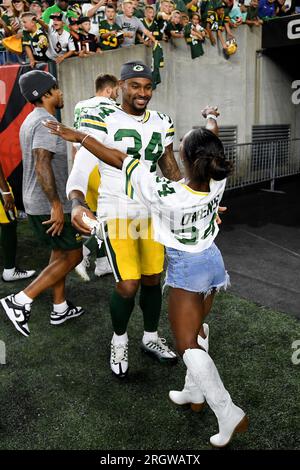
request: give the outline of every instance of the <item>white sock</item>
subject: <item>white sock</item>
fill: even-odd
[[[14,296],[15,301],[19,304],[21,305],[30,304],[33,302],[33,299],[28,296],[23,292],[25,291],[20,291],[19,293]]]
[[[128,341],[128,336],[126,331],[123,335],[116,335],[118,334],[114,333],[112,340],[114,344],[126,344]]]
[[[15,267],[11,268],[8,268],[10,269],[4,268],[3,271],[3,275],[13,275],[15,270]]]
[[[158,338],[158,332],[148,332],[144,331],[143,340],[144,343],[153,342],[157,342]]]
[[[67,305],[66,299],[65,301],[59,304],[53,304],[53,310],[57,313],[63,313],[68,307],[68,303]]]
[[[89,255],[91,251],[84,245],[83,246],[83,256],[89,256]]]

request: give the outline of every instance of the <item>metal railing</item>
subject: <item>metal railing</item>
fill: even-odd
[[[300,138],[295,139],[289,139],[240,144],[228,144],[224,146],[226,155],[234,164],[234,169],[233,173],[228,179],[226,189],[234,189],[266,181],[270,181],[271,186],[270,189],[274,191],[275,180],[282,177],[294,175],[300,173]]]

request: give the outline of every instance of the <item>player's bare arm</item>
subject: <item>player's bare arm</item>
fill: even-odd
[[[53,236],[60,235],[63,229],[64,221],[64,215],[62,205],[58,195],[53,171],[51,161],[53,157],[53,153],[41,148],[32,150],[35,161],[35,170],[38,182],[40,185],[51,205],[51,214],[50,219],[42,223],[50,226],[47,232]]]
[[[165,147],[165,151],[161,158],[159,159],[158,164],[162,172],[163,176],[167,178],[172,181],[179,181],[182,177],[182,176],[175,158],[173,149],[173,145],[172,143]]]
[[[209,115],[214,116],[215,116],[216,119],[220,114],[218,110],[218,107],[215,107],[208,105],[201,111],[203,117],[208,120],[207,121],[206,126],[206,128],[218,136],[219,130],[217,122],[217,120],[212,117],[211,117],[207,119]]]
[[[14,199],[11,193],[3,172],[2,167],[0,162],[0,189],[2,194],[3,202],[3,206],[5,210],[13,210],[14,208]]]
[[[90,235],[91,231],[83,222],[83,216],[84,214],[91,219],[97,220],[92,211],[90,211],[85,201],[85,196],[81,191],[77,190],[72,190],[68,196],[72,203],[72,208],[71,217],[72,225],[80,232],[86,235]]]
[[[107,147],[97,140],[90,135],[79,131],[77,131],[62,124],[58,124],[54,121],[49,120],[42,123],[49,129],[50,129],[50,133],[57,135],[61,137],[65,140],[70,142],[79,143],[92,153],[98,158],[104,162],[116,168],[121,169],[123,164],[123,160],[128,156],[120,151],[119,150]]]

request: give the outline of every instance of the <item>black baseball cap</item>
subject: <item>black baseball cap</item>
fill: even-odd
[[[47,72],[39,70],[32,70],[20,76],[19,80],[19,84],[21,92],[27,101],[32,102],[36,101],[40,98],[54,86],[57,85],[57,81],[55,77],[51,74]]]
[[[91,22],[91,19],[90,18],[86,16],[81,16],[83,17],[79,17],[78,20],[78,24],[81,24],[85,22]]]
[[[147,78],[151,80],[152,80],[152,72],[150,67],[145,64],[141,61],[131,61],[122,65],[121,70],[120,79],[122,80],[126,80],[132,78]]]
[[[63,18],[63,14],[59,12],[55,12],[51,14],[49,18],[51,19],[55,19],[62,20]]]

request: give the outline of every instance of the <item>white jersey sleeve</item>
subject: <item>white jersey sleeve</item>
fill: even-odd
[[[166,132],[166,136],[164,146],[166,147],[174,142],[175,129],[173,121],[168,115],[163,114],[164,120],[166,124],[165,130]]]
[[[155,182],[155,175],[149,172],[149,170],[140,160],[128,157],[124,160],[122,169],[123,173],[124,183],[124,189],[127,196],[137,202],[141,203],[150,208],[154,200]]]
[[[74,190],[78,190],[82,192],[86,196],[88,188],[88,185],[90,174],[94,169],[99,162],[98,158],[97,158],[85,148],[81,147],[76,154],[73,166],[67,181],[66,190],[67,197],[69,198],[70,192]]]

